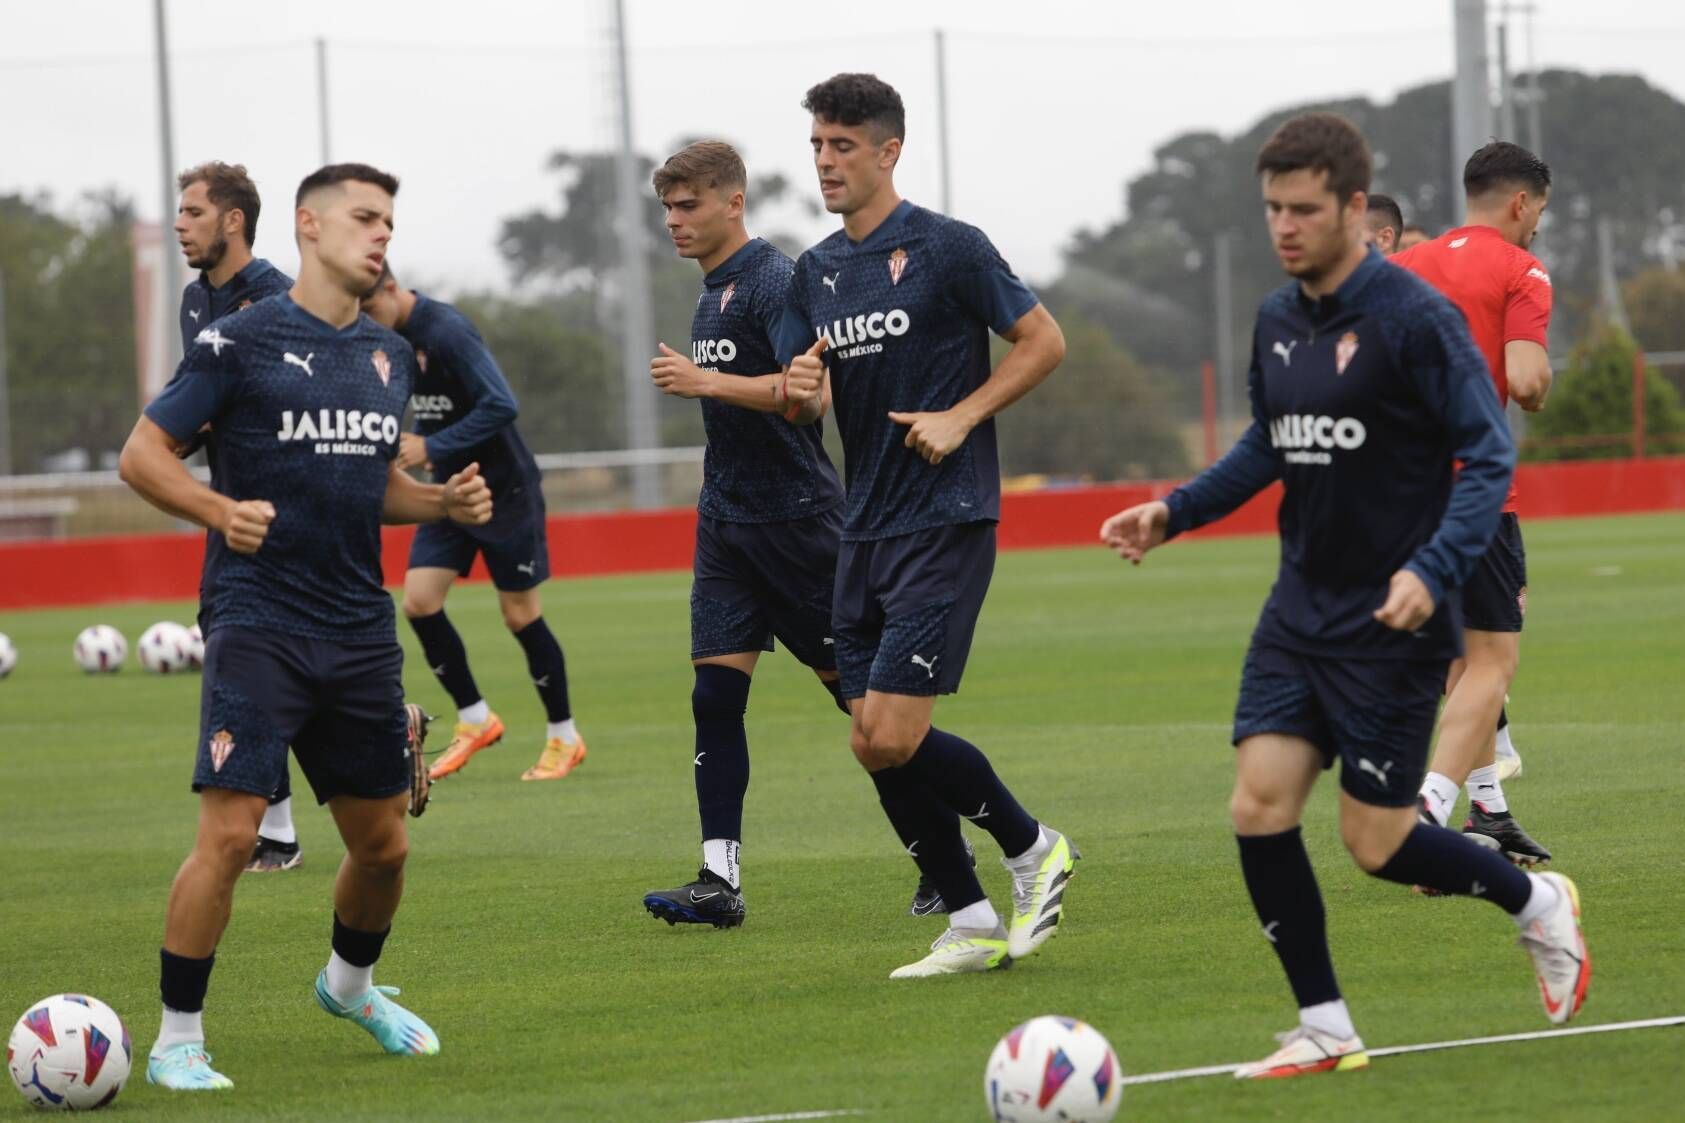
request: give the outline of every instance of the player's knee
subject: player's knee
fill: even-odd
[[[444,604],[443,598],[414,592],[406,588],[402,600],[402,610],[407,618],[412,619],[434,615],[443,610]]]
[[[500,600],[503,621],[510,632],[515,633],[522,631],[542,616],[541,607],[535,602]]]
[[[1389,862],[1398,848],[1398,840],[1363,823],[1342,821],[1341,826],[1342,842],[1356,865],[1366,873],[1374,875]]]
[[[201,825],[196,847],[199,857],[232,878],[238,876],[251,859],[257,841],[258,824],[242,816],[224,816]]]
[[[368,872],[380,875],[393,876],[401,872],[405,866],[409,850],[408,832],[399,828],[363,842],[352,855],[352,860]]]
[[[918,741],[893,728],[861,725],[854,740],[857,745],[855,752],[856,757],[870,772],[906,764],[918,748]]]
[[[1272,793],[1261,791],[1238,784],[1231,795],[1230,806],[1231,821],[1237,833],[1243,835],[1257,835],[1274,834],[1291,829],[1297,822],[1296,809],[1288,800],[1272,798]]]
[[[745,712],[751,683],[751,677],[736,669],[712,664],[704,664],[696,668],[691,702],[694,720],[700,725],[720,722],[741,723]]]

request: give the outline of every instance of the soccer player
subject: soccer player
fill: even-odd
[[[846,457],[847,489],[832,616],[841,691],[852,711],[851,747],[872,778],[895,833],[950,909],[949,926],[924,959],[892,972],[897,979],[987,970],[1033,953],[1056,932],[1075,858],[1070,842],[1024,810],[976,746],[931,724],[936,696],[957,691],[993,567],[999,507],[999,468],[993,417],[1048,376],[1064,355],[1064,340],[1056,322],[978,229],[902,200],[892,178],[906,131],[902,98],[872,74],[839,74],[807,91],[814,162],[825,207],[843,218],[843,228],[800,255],[777,338],[780,361],[790,364],[779,395],[802,420],[830,387]],[[993,836],[1012,875],[1010,930],[1001,921],[967,860],[958,819],[962,815]],[[1013,346],[991,372],[988,334],[991,328]]]
[[[666,226],[679,256],[698,261],[704,280],[693,317],[689,358],[663,344],[651,364],[652,379],[664,394],[700,400],[707,439],[690,600],[695,789],[701,821],[703,865],[694,882],[644,896],[644,906],[659,919],[732,928],[745,920],[739,860],[743,806],[750,774],[744,716],[759,655],[778,640],[814,673],[841,709],[830,622],[843,492],[823,444],[820,422],[829,402],[817,397],[804,408],[802,427],[782,418],[791,406],[779,396],[784,376],[771,339],[787,299],[793,262],[770,242],[749,236],[744,221],[746,171],[738,152],[722,141],[698,141],[675,154],[653,173],[653,187],[666,213]]]
[[[497,515],[483,527],[439,521],[420,526],[413,541],[404,583],[403,608],[432,670],[459,710],[453,739],[429,772],[433,781],[460,771],[475,754],[503,739],[504,723],[483,698],[469,666],[465,645],[443,609],[453,580],[468,574],[477,555],[483,555],[497,593],[503,620],[525,654],[529,673],[547,715],[546,739],[536,763],[521,774],[524,781],[560,780],[585,759],[587,748],[573,720],[563,650],[543,617],[539,587],[549,576],[545,508],[538,466],[514,424],[518,411],[516,399],[485,343],[468,318],[451,305],[400,286],[386,261],[379,282],[363,300],[363,310],[375,321],[399,332],[412,345],[419,372],[411,400],[416,431],[402,435],[396,463],[401,470],[425,465],[439,483],[474,462],[492,493]]]
[[[313,990],[325,1012],[357,1023],[391,1053],[431,1054],[440,1048],[435,1032],[371,981],[401,896],[408,843],[404,820],[424,718],[402,701],[401,660],[390,597],[381,586],[380,524],[444,519],[484,524],[491,516],[490,492],[472,464],[442,485],[421,485],[392,464],[417,364],[403,338],[359,315],[359,300],[377,278],[392,231],[395,178],[363,164],[322,167],[300,183],[294,224],[303,267],[291,291],[233,314],[199,333],[176,378],[140,417],[120,457],[123,479],[155,506],[214,531],[223,547],[207,553],[202,592],[209,619],[194,786],[201,799],[197,839],[172,886],[161,953],[162,1026],[148,1060],[148,1081],[174,1090],[200,1091],[232,1087],[209,1063],[201,1014],[216,947],[229,918],[233,893],[290,745],[319,801],[327,804],[348,850],[334,886],[331,955]],[[215,490],[196,481],[176,456],[180,446],[209,422],[224,453]]]
[[[1463,171],[1468,213],[1464,225],[1396,256],[1392,261],[1433,285],[1461,311],[1490,372],[1500,404],[1512,397],[1523,410],[1541,410],[1552,379],[1546,344],[1551,302],[1550,277],[1529,250],[1549,196],[1550,168],[1522,146],[1496,140],[1472,154]],[[1464,829],[1473,838],[1525,866],[1550,860],[1550,852],[1523,831],[1508,809],[1495,756],[1495,734],[1502,721],[1506,695],[1517,668],[1527,589],[1525,550],[1518,520],[1515,488],[1509,487],[1497,533],[1464,588],[1465,655],[1452,665],[1433,763],[1421,787],[1422,813],[1446,825],[1465,780],[1471,805]]]
[[[1375,246],[1382,255],[1389,257],[1397,251],[1399,238],[1404,226],[1402,212],[1397,202],[1391,196],[1375,193],[1368,196],[1365,222],[1366,242]]]
[[[1278,956],[1300,1008],[1300,1021],[1271,1056],[1235,1071],[1242,1079],[1360,1068],[1369,1062],[1334,977],[1320,894],[1299,829],[1303,808],[1320,772],[1341,762],[1339,811],[1342,840],[1360,868],[1377,878],[1490,900],[1514,918],[1534,965],[1548,1020],[1564,1023],[1580,1008],[1590,976],[1576,887],[1562,874],[1528,874],[1467,837],[1417,820],[1414,806],[1446,670],[1459,647],[1458,590],[1493,536],[1515,452],[1484,365],[1456,308],[1423,282],[1388,265],[1362,242],[1370,153],[1359,131],[1336,114],[1306,113],[1288,120],[1267,140],[1257,160],[1269,231],[1289,283],[1265,299],[1257,317],[1249,376],[1253,422],[1233,450],[1166,499],[1125,509],[1102,524],[1101,539],[1132,563],[1177,534],[1219,519],[1278,478],[1286,485],[1280,510],[1281,564],[1245,658],[1234,726],[1237,778],[1230,806],[1243,875],[1265,935]]]
[[[201,272],[182,292],[179,317],[184,355],[199,332],[231,312],[291,288],[293,280],[265,259],[256,258],[252,252],[261,205],[259,194],[245,167],[214,161],[188,169],[178,176],[180,195],[174,230],[187,265]],[[283,766],[277,791],[270,798],[246,872],[272,872],[298,868],[303,858],[291,812],[290,771]],[[218,472],[214,437],[206,433],[204,445],[213,476]],[[184,456],[201,447],[197,438],[183,446]],[[210,535],[207,550],[222,549],[215,535]],[[208,635],[207,621],[201,620],[202,630]]]

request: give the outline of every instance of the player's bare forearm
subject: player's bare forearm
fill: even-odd
[[[1529,340],[1512,340],[1505,343],[1504,354],[1509,393],[1521,409],[1531,413],[1542,410],[1553,379],[1548,354],[1543,346]]]
[[[756,376],[741,376],[716,373],[710,382],[708,397],[721,403],[759,412],[782,413],[777,395],[783,376],[782,371]]]
[[[441,521],[447,517],[443,485],[422,483],[394,464],[389,470],[388,482],[383,501],[382,522],[389,525],[398,525]]]
[[[225,525],[234,502],[196,480],[177,454],[185,445],[145,415],[141,415],[124,446],[119,459],[119,476],[142,498],[166,513],[211,529],[222,529]]]
[[[1038,304],[1018,320],[1003,336],[1012,346],[984,384],[954,407],[971,428],[994,416],[1024,396],[1048,377],[1065,356],[1065,341],[1062,331],[1045,306]]]

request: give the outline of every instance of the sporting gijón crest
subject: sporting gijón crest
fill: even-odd
[[[905,249],[898,247],[889,255],[887,262],[892,285],[898,285],[907,267],[909,256]]]
[[[235,743],[232,735],[227,729],[219,731],[211,737],[208,743],[208,748],[213,766],[213,771],[219,772],[235,748]]]
[[[376,349],[371,356],[373,366],[380,379],[383,386],[389,385],[392,369],[390,360],[383,349]]]

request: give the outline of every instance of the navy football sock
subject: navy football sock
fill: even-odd
[[[741,822],[750,769],[744,717],[751,684],[750,676],[736,669],[714,664],[697,665],[692,700],[695,729],[694,777],[704,842],[713,839],[741,841]]]
[[[963,844],[958,817],[903,766],[870,773],[884,810],[901,843],[918,866],[922,876],[941,894],[950,914],[986,898]]]
[[[568,720],[572,716],[570,706],[563,650],[543,618],[539,617],[513,635],[525,652],[530,675],[545,708],[548,722],[554,723]]]
[[[160,948],[161,965],[160,984],[162,1003],[168,1009],[188,1013],[202,1012],[209,979],[215,960],[215,955],[199,958],[179,956]]]
[[[1533,887],[1527,875],[1499,854],[1476,843],[1461,833],[1440,827],[1417,823],[1396,852],[1373,876],[1406,885],[1420,885],[1446,894],[1484,897],[1513,915],[1520,912],[1527,903]]]
[[[828,692],[839,709],[846,715],[852,715],[848,702],[842,697],[840,687],[840,679],[825,680],[821,679],[821,684]]]
[[[1341,998],[1326,938],[1324,906],[1299,826],[1274,835],[1237,836],[1243,876],[1266,938],[1270,940],[1301,1009]]]
[[[410,617],[410,623],[417,636],[428,664],[460,711],[483,700],[471,673],[465,648],[458,633],[448,619],[445,612],[441,611],[428,616]]]
[[[959,737],[931,727],[916,751],[902,767],[921,782],[950,809],[992,834],[1008,858],[1019,857],[1036,844],[1039,836],[1039,823],[1028,815],[997,776],[986,756],[976,747]]]

